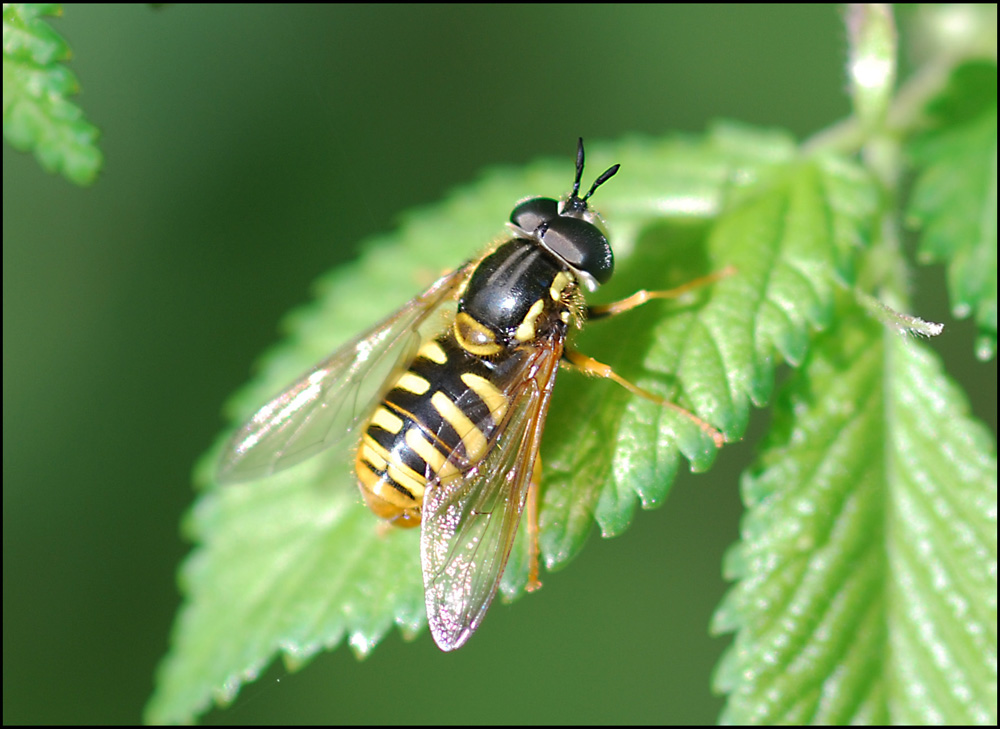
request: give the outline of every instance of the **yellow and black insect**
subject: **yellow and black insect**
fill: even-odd
[[[429,289],[347,344],[259,410],[232,438],[218,470],[222,482],[245,481],[263,477],[298,463],[333,445],[357,443],[355,466],[363,499],[375,514],[399,527],[421,526],[421,558],[428,623],[436,644],[446,652],[460,647],[479,626],[497,590],[526,504],[532,533],[532,567],[528,589],[538,585],[534,496],[540,471],[539,448],[558,366],[562,364],[614,380],[637,394],[674,409],[681,408],[633,385],[608,367],[566,346],[568,332],[588,320],[616,315],[655,298],[670,298],[713,277],[671,291],[643,292],[606,306],[586,306],[582,289],[592,291],[609,280],[614,268],[613,254],[599,215],[587,203],[596,190],[619,170],[618,164],[602,173],[583,197],[579,195],[585,152],[579,140],[573,189],[565,199],[533,198],[516,205],[509,220],[513,236],[436,281]],[[687,413],[721,446],[722,436],[708,424]]]

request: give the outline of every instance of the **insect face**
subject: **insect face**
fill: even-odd
[[[573,189],[568,197],[560,202],[550,198],[534,198],[520,203],[512,212],[509,225],[522,237],[532,239],[560,260],[583,281],[588,290],[592,291],[609,280],[614,270],[613,252],[601,225],[600,216],[586,203],[598,187],[617,173],[620,165],[614,165],[597,178],[588,193],[581,198],[578,194],[583,168],[583,149],[581,140],[578,150],[576,174]]]

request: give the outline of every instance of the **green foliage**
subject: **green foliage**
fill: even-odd
[[[996,644],[996,555],[996,461],[988,431],[970,418],[964,394],[944,375],[939,361],[921,341],[905,339],[875,322],[852,301],[843,299],[833,325],[814,343],[807,362],[787,383],[776,403],[776,422],[754,470],[745,476],[741,489],[749,511],[742,525],[742,541],[727,555],[727,576],[739,581],[715,615],[715,631],[736,631],[737,638],[717,670],[716,688],[731,695],[724,719],[728,723],[994,723],[997,684],[991,660]]]
[[[67,99],[80,90],[77,78],[62,63],[70,58],[71,53],[68,45],[42,17],[61,15],[61,6],[56,4],[8,4],[3,8],[3,126],[5,138],[20,151],[33,151],[41,165],[50,172],[58,172],[77,185],[87,185],[93,182],[102,164],[102,155],[96,144],[98,130],[84,118],[82,110]]]
[[[875,208],[875,191],[858,168],[835,159],[799,160],[792,156],[759,163],[733,159],[730,174],[760,180],[747,188],[724,191],[721,204],[728,211],[717,219],[706,236],[697,236],[685,246],[674,226],[649,223],[636,246],[638,252],[620,267],[614,287],[623,293],[645,286],[668,287],[729,265],[737,271],[683,307],[637,312],[606,326],[596,323],[585,331],[581,346],[596,353],[639,384],[668,397],[718,426],[729,441],[740,440],[747,426],[751,402],[762,405],[770,399],[776,361],[802,362],[811,332],[830,320],[839,260],[866,240],[860,209],[870,214]],[[605,537],[622,533],[630,522],[637,502],[647,509],[663,503],[684,455],[695,471],[708,470],[717,452],[711,441],[686,417],[607,385],[582,383],[558,399],[547,433],[541,543],[548,567],[561,566],[578,552],[596,519]],[[827,193],[827,189],[851,185],[851,201]],[[667,156],[660,162],[666,178],[674,167]],[[743,133],[747,150],[758,144],[751,134]],[[650,271],[662,271],[662,281],[650,283]],[[713,137],[708,146],[719,146]]]
[[[908,208],[912,219],[920,229],[920,253],[924,262],[946,262],[948,266],[948,285],[955,316],[962,319],[973,313],[981,334],[976,349],[983,360],[995,356],[997,332],[997,232],[995,223],[997,203],[997,83],[996,64],[978,63],[958,67],[945,91],[930,109],[935,127],[914,140],[910,150],[920,173]]]
[[[897,241],[904,208],[921,228],[920,261],[945,260],[957,313],[976,310],[980,354],[993,355],[996,338],[996,133],[995,62],[974,68],[993,72],[992,99],[969,99],[968,68],[937,85],[919,81],[920,105],[894,88],[896,35],[892,17],[881,9],[859,8],[848,19],[856,117],[801,146],[785,134],[726,124],[699,138],[636,139],[588,146],[588,169],[622,163],[622,173],[600,191],[599,203],[618,257],[615,277],[593,302],[614,300],[641,288],[666,289],[724,269],[732,274],[675,300],[648,305],[608,323],[594,322],[579,335],[577,345],[641,386],[669,398],[716,426],[730,442],[743,438],[753,406],[771,405],[773,426],[742,487],[747,513],[725,569],[737,583],[715,617],[714,630],[736,632],[735,642],[718,669],[715,687],[730,696],[723,720],[734,722],[996,722],[996,462],[994,437],[969,416],[965,397],[924,343],[881,325],[872,313],[906,308],[905,274],[913,268]],[[191,721],[213,701],[227,702],[279,654],[294,668],[346,640],[359,656],[367,655],[395,624],[409,638],[425,627],[417,531],[379,530],[357,495],[348,452],[327,452],[257,483],[218,487],[213,470],[227,432],[198,467],[199,497],[184,527],[196,547],[182,569],[184,604],[146,717],[152,722]],[[631,395],[622,388],[568,371],[559,376],[543,447],[540,547],[547,568],[561,568],[579,552],[596,523],[605,537],[624,533],[636,509],[662,505],[681,466],[707,471],[718,453],[710,438],[688,417]],[[498,235],[513,203],[525,196],[565,191],[572,165],[564,158],[491,174],[435,207],[408,215],[397,234],[371,242],[357,261],[322,278],[315,302],[289,317],[287,339],[264,358],[258,374],[229,404],[230,418],[238,423],[305,370]],[[527,580],[526,540],[522,534],[502,583],[503,596],[516,599]],[[903,146],[910,151],[918,181],[908,202],[899,184]],[[773,398],[783,362],[795,368]],[[930,129],[920,126],[924,106],[936,121]]]

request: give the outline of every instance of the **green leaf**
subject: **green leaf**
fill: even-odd
[[[997,464],[992,436],[969,416],[964,394],[942,372],[940,363],[925,345],[882,328],[852,303],[842,303],[837,325],[826,332],[779,398],[774,431],[756,469],[742,483],[747,512],[741,528],[742,539],[727,556],[727,576],[739,580],[714,617],[715,632],[736,630],[736,639],[718,667],[715,688],[730,695],[722,720],[733,723],[996,724],[996,547]]]
[[[923,262],[946,262],[948,267],[948,286],[955,317],[964,318],[974,313],[980,334],[976,349],[982,359],[992,358],[996,353],[997,320],[997,81],[995,64],[968,64],[957,70],[944,94],[932,105],[931,112],[937,122],[935,128],[915,141],[910,149],[919,173],[908,211],[910,218],[921,230],[919,253]]]
[[[84,118],[82,110],[67,99],[80,90],[77,78],[60,62],[70,59],[70,50],[66,42],[41,17],[61,14],[61,6],[53,4],[8,4],[3,8],[3,122],[5,138],[18,150],[32,152],[47,171],[60,173],[77,185],[87,185],[93,182],[104,158],[96,145],[98,130]]]
[[[703,140],[630,141],[614,146],[588,146],[588,170],[599,171],[619,161],[623,172],[601,189],[596,202],[609,223],[617,260],[616,278],[595,304],[644,288],[665,288],[734,265],[736,274],[675,301],[649,305],[607,323],[591,325],[579,340],[581,350],[620,369],[623,375],[690,408],[736,440],[745,428],[751,399],[762,404],[771,392],[775,355],[801,362],[811,330],[828,321],[834,281],[850,269],[849,256],[865,238],[859,222],[869,216],[874,198],[870,185],[854,166],[832,159],[797,161],[794,143],[785,135],[726,124]],[[347,638],[359,656],[369,652],[395,623],[409,637],[425,625],[417,531],[383,530],[360,502],[349,453],[328,452],[261,482],[219,488],[214,482],[214,464],[228,432],[201,463],[195,479],[202,491],[185,527],[196,547],[181,571],[185,601],[146,716],[151,723],[190,721],[214,700],[227,702],[281,652],[294,667]],[[358,262],[334,271],[319,282],[317,301],[288,318],[288,339],[263,358],[258,375],[228,405],[229,416],[238,423],[339,345],[426,287],[441,271],[471,257],[500,233],[514,203],[528,195],[553,195],[568,188],[573,168],[569,156],[516,171],[499,170],[437,207],[407,216],[399,233],[370,243]],[[540,541],[547,565],[560,566],[580,549],[596,518],[607,535],[622,532],[638,500],[648,507],[662,503],[683,454],[698,471],[710,467],[716,450],[710,438],[688,417],[635,399],[617,385],[560,373],[542,451],[544,470]],[[527,576],[526,537],[522,532],[503,579],[502,592],[509,600],[521,594]]]
[[[774,165],[757,185],[733,192],[725,211],[708,230],[660,223],[645,229],[637,254],[620,269],[609,288],[623,295],[644,286],[666,288],[730,265],[737,273],[683,302],[657,309],[652,305],[609,324],[595,323],[581,336],[581,348],[646,388],[667,397],[717,426],[731,442],[744,434],[752,402],[761,406],[771,397],[775,363],[781,359],[797,364],[804,358],[811,333],[830,321],[833,288],[838,278],[850,269],[847,259],[865,240],[861,222],[875,210],[875,191],[858,169],[835,159]],[[683,455],[696,471],[708,470],[717,452],[709,438],[687,417],[630,394],[608,383],[587,383],[557,391],[543,451],[545,469],[540,546],[550,570],[568,562],[583,545],[596,519],[604,536],[620,535],[630,524],[637,504],[649,509],[664,503]]]

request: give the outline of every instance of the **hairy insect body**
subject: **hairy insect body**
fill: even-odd
[[[555,258],[528,239],[515,238],[505,242],[476,263],[459,298],[454,324],[438,337],[424,341],[412,359],[406,363],[364,427],[355,463],[362,495],[373,513],[403,527],[419,526],[424,493],[430,481],[443,486],[473,469],[488,453],[511,408],[511,392],[524,375],[525,359],[541,346],[561,348],[570,323],[580,319],[582,299],[575,277]]]

